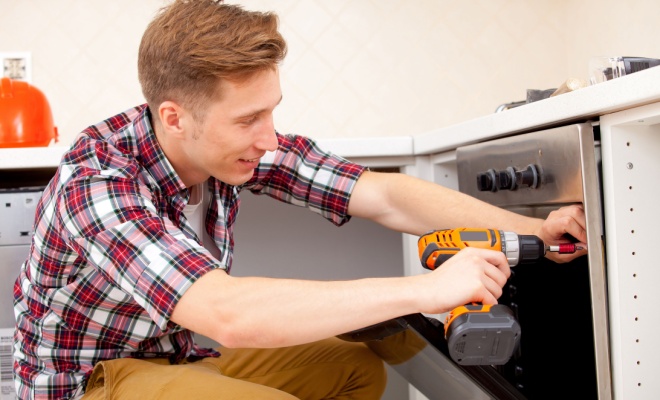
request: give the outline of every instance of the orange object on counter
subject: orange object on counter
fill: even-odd
[[[58,139],[58,133],[53,121],[52,113],[49,102],[43,93],[37,88],[24,81],[13,80],[3,76],[0,80],[0,148],[15,147],[44,147],[49,145],[53,139],[56,143]]]

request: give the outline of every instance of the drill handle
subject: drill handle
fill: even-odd
[[[460,248],[454,247],[440,247],[436,242],[431,242],[426,246],[420,259],[422,261],[422,265],[427,269],[434,270],[454,255],[460,251]]]

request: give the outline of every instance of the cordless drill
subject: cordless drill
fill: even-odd
[[[447,315],[444,327],[450,355],[460,365],[501,365],[507,362],[519,344],[521,329],[511,310],[505,304],[487,305],[472,304],[457,307]],[[541,239],[534,235],[519,235],[515,233],[491,229],[469,228],[457,228],[457,229],[435,230],[422,235],[418,241],[419,259],[425,268],[433,270],[464,248],[472,247],[503,251],[511,267],[521,264],[537,262],[549,251],[564,254],[571,254],[582,248],[571,243],[567,243],[554,246],[546,246]]]

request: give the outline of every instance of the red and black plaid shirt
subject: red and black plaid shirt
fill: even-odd
[[[319,149],[312,140],[299,136],[278,134],[279,148],[263,157],[251,180],[242,186],[232,186],[211,178],[208,186],[213,196],[206,214],[206,230],[220,250],[220,257],[216,259],[204,247],[183,213],[190,194],[160,148],[150,123],[149,110],[144,104],[83,130],[65,155],[54,177],[46,188],[37,209],[34,235],[29,257],[22,267],[14,288],[14,301],[17,324],[14,347],[15,378],[19,399],[55,399],[74,398],[83,394],[85,381],[98,361],[126,357],[169,357],[173,363],[190,356],[219,356],[215,350],[196,347],[192,332],[170,321],[171,314],[178,300],[197,279],[210,270],[220,268],[229,271],[232,265],[233,237],[232,231],[240,203],[239,192],[245,189],[312,210],[339,226],[348,221],[347,207],[351,191],[364,168]]]

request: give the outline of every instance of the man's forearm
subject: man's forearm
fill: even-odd
[[[352,215],[371,219],[391,229],[417,235],[422,234],[432,229],[454,228],[459,226],[493,228],[512,231],[522,234],[537,234],[544,220],[526,217],[492,205],[457,191],[417,178],[401,174],[365,172],[358,182],[350,202],[349,211]]]
[[[227,347],[278,347],[305,343],[329,337],[420,310],[421,293],[416,289],[418,277],[374,278],[346,281],[315,281],[253,277],[232,277],[219,270],[208,273],[197,281],[181,299],[172,317],[174,321],[190,329],[210,337]],[[205,311],[190,312],[192,306]]]

